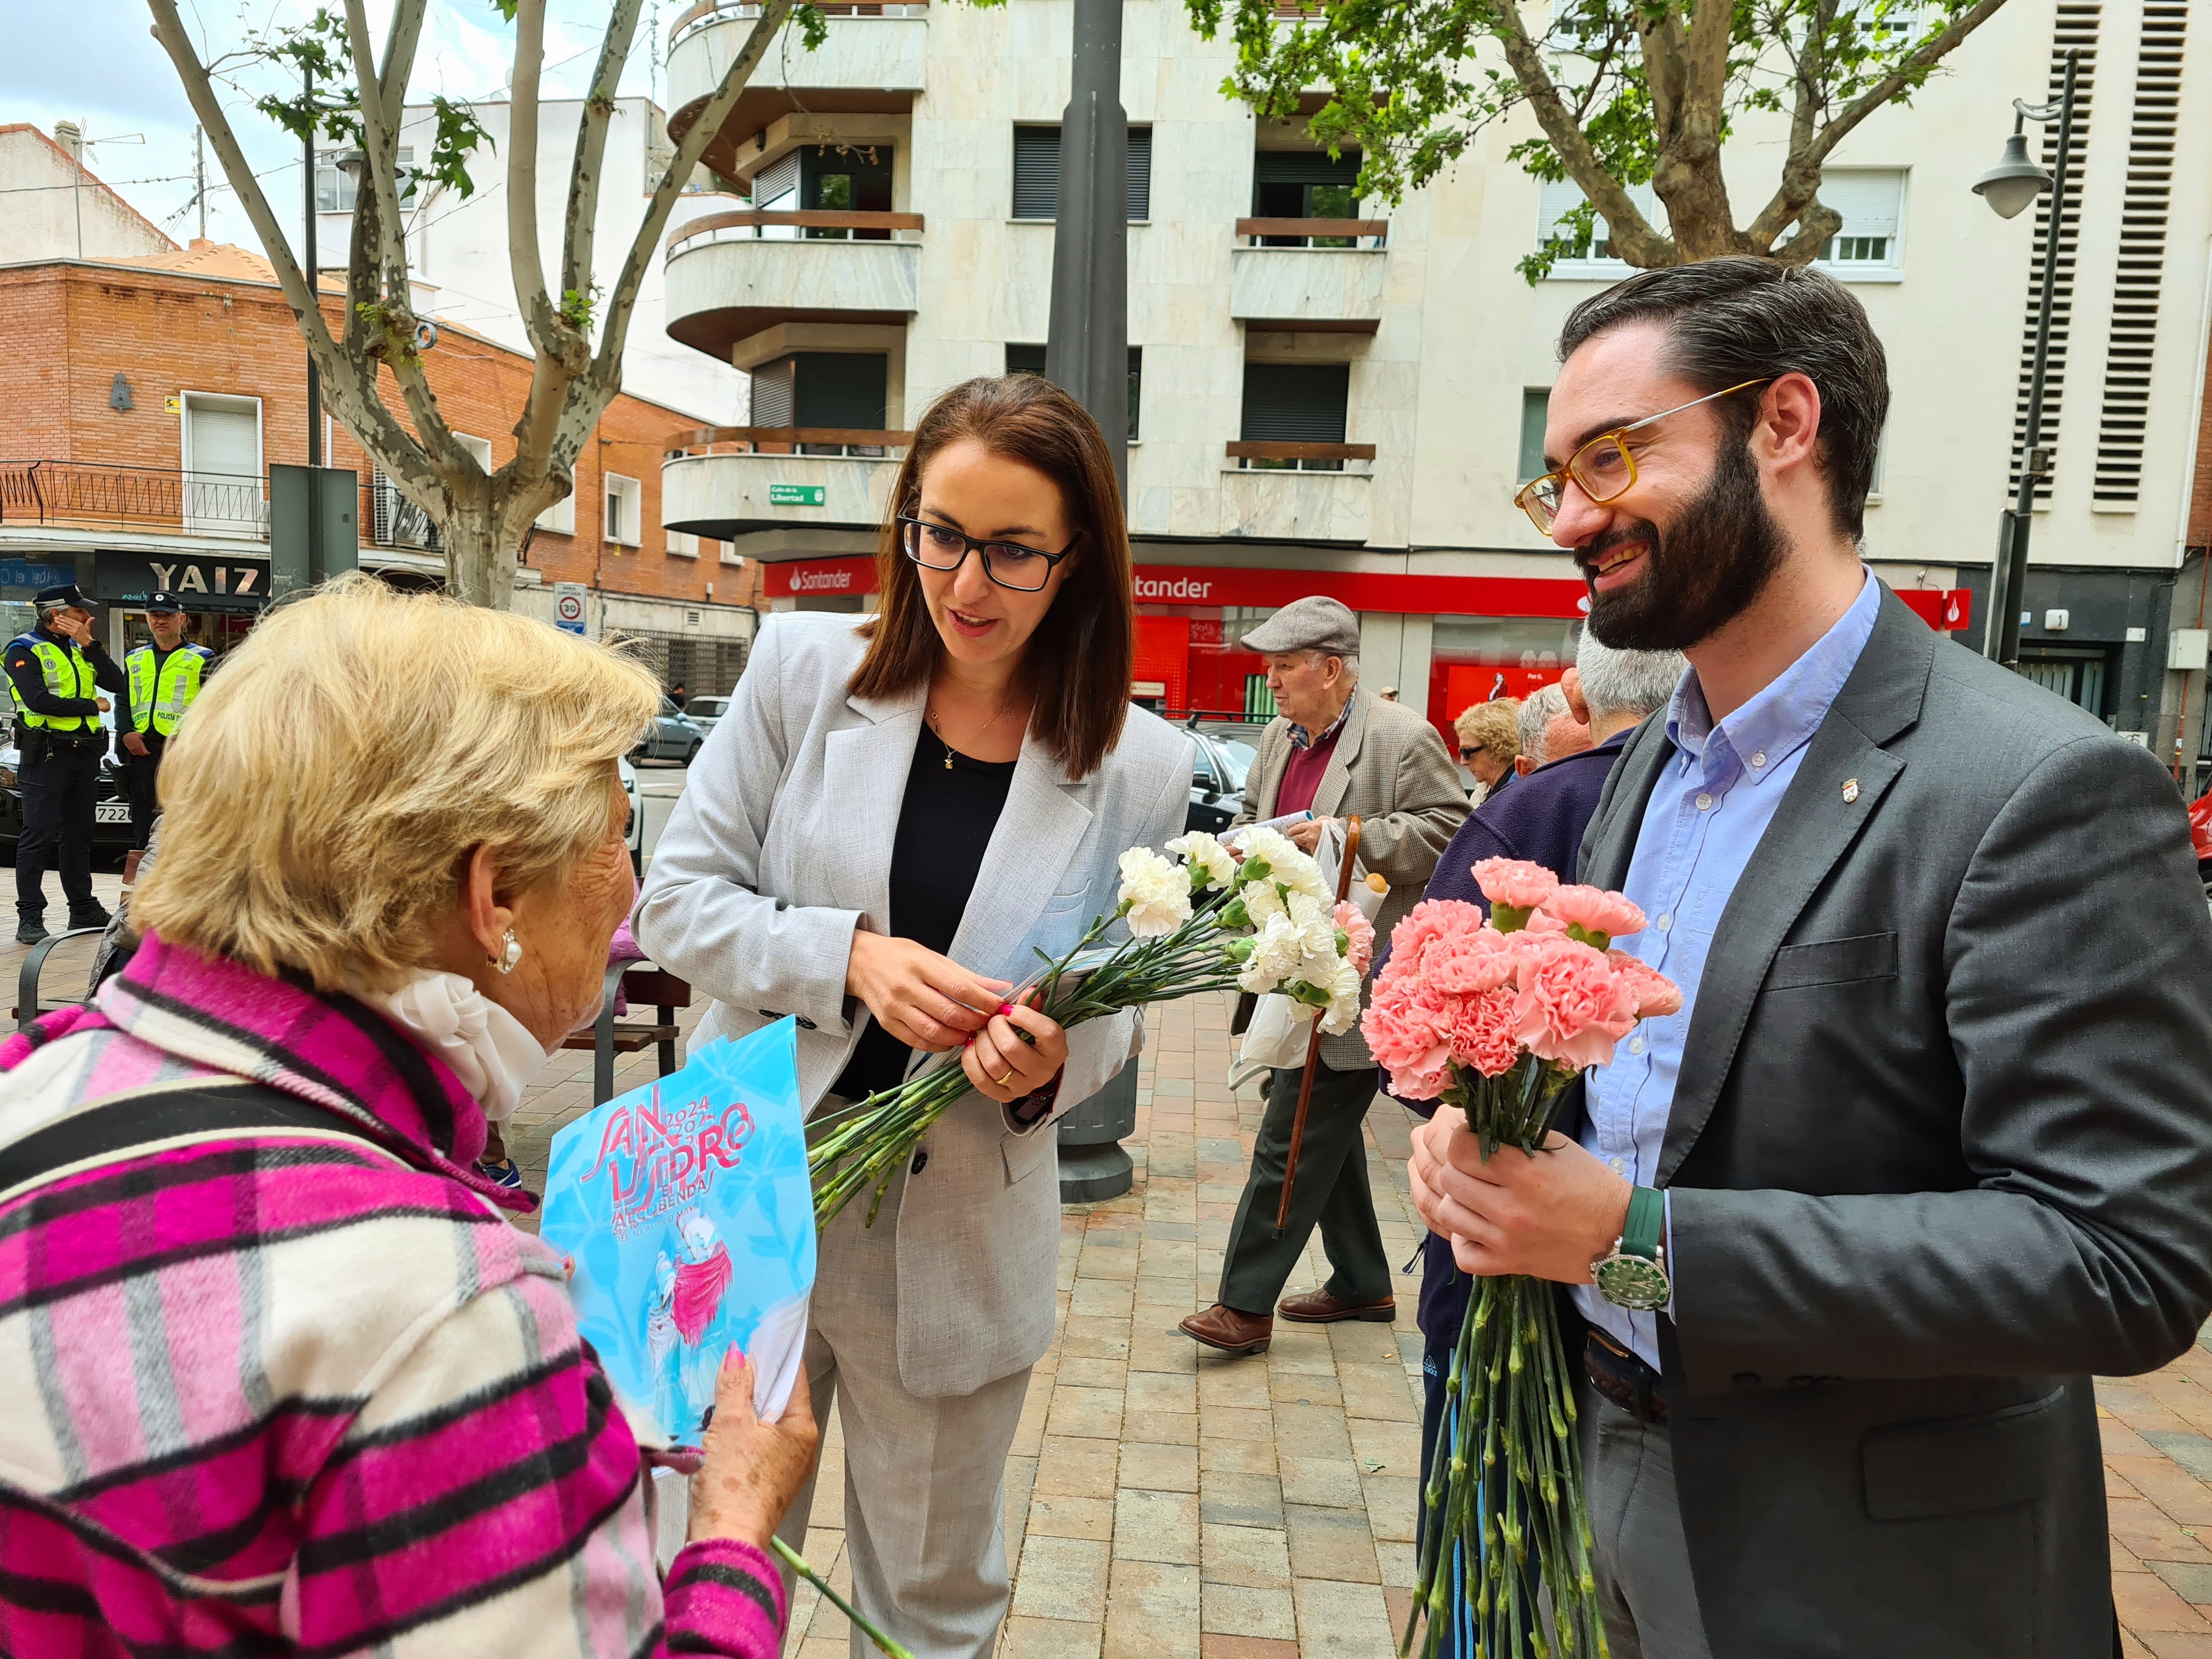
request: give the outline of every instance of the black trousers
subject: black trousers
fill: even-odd
[[[1218,1297],[1220,1303],[1247,1314],[1270,1316],[1295,1264],[1316,1224],[1333,1271],[1326,1289],[1340,1299],[1362,1304],[1379,1302],[1392,1295],[1392,1279],[1374,1209],[1364,1155],[1363,1120],[1377,1091],[1376,1073],[1371,1067],[1346,1073],[1319,1064],[1315,1075],[1287,1224],[1280,1238],[1273,1236],[1302,1075],[1300,1069],[1277,1069],[1271,1073],[1265,1114],[1225,1254]]]
[[[134,847],[142,851],[149,845],[155,822],[159,814],[157,777],[167,739],[150,729],[141,735],[149,752],[143,757],[133,757],[124,748],[125,782],[129,793]]]
[[[58,867],[62,891],[73,914],[88,911],[95,902],[91,883],[90,854],[102,750],[99,744],[56,745],[46,759],[21,766],[19,774],[23,805],[23,827],[15,854],[19,915],[26,919],[42,918],[46,906],[42,879],[48,866]]]

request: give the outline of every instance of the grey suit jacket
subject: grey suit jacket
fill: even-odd
[[[2068,703],[1936,635],[1886,593],[1874,633],[1721,916],[1695,1006],[1658,1171],[1671,1196],[1674,1304],[1659,1328],[1681,1513],[1714,1659],[1831,1655],[1905,1659],[2105,1659],[2115,1650],[2102,1471],[2089,1375],[2147,1371],[2186,1351],[2212,1307],[2212,936],[2177,792],[2154,759]],[[1626,876],[1647,798],[1672,748],[1659,716],[1640,727],[1615,769],[1582,847],[1583,879],[1617,888]]]
[[[743,1035],[789,1014],[798,1018],[800,1089],[811,1110],[843,1069],[870,1016],[844,987],[854,929],[896,933],[887,894],[892,845],[926,693],[890,700],[849,697],[845,688],[865,649],[850,617],[800,614],[775,617],[763,629],[728,711],[709,736],[654,854],[637,911],[635,933],[651,956],[713,999],[693,1042]],[[1017,1130],[994,1101],[971,1092],[930,1133],[926,1171],[904,1176],[897,1217],[898,1368],[906,1389],[924,1397],[963,1395],[1033,1363],[1050,1346],[1059,1222],[1055,1131],[1047,1123]],[[1193,763],[1188,738],[1133,708],[1118,746],[1092,776],[1075,781],[1035,738],[1025,742],[950,955],[977,972],[1019,982],[1038,966],[1033,946],[1059,955],[1117,900],[1119,854],[1133,845],[1156,847],[1183,829]],[[1142,1046],[1141,1017],[1133,1012],[1075,1028],[1053,1118],[1096,1092]]]
[[[1312,810],[1319,817],[1361,817],[1359,860],[1391,884],[1375,925],[1381,940],[1418,900],[1443,851],[1471,809],[1456,770],[1433,726],[1409,708],[1355,689],[1334,750],[1315,794]],[[1276,799],[1292,749],[1288,719],[1278,715],[1264,731],[1248,775],[1243,807],[1232,823],[1250,823],[1277,816]],[[1372,1066],[1371,1056],[1356,1025],[1350,1032],[1323,1039],[1320,1058],[1332,1069],[1349,1072]]]

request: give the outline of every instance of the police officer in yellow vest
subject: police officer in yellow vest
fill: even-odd
[[[71,927],[104,927],[110,916],[91,891],[90,860],[95,802],[108,735],[104,719],[112,702],[99,693],[125,690],[125,673],[94,636],[92,605],[72,584],[43,589],[35,597],[36,625],[5,647],[3,662],[14,710],[23,820],[16,851],[19,943],[34,943],[45,937],[43,876],[49,863],[58,865]]]
[[[167,742],[198,693],[214,653],[184,640],[186,621],[181,603],[173,593],[155,592],[145,605],[153,644],[135,647],[125,657],[130,717],[121,736],[130,791],[135,851],[146,848],[159,808],[155,780]]]

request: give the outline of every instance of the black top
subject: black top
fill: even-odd
[[[951,750],[925,723],[920,733],[903,794],[889,875],[889,931],[941,954],[948,953],[968,903],[982,859],[1001,812],[1018,762],[987,763]],[[833,1092],[853,1101],[900,1083],[914,1051],[870,1018],[849,1062],[833,1086]]]

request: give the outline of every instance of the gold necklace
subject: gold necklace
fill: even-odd
[[[944,737],[934,709],[925,707],[925,723],[945,749],[943,763],[945,769],[953,770],[956,750]],[[988,732],[1011,709],[1011,702],[1002,702],[997,712],[978,733],[979,738]]]

